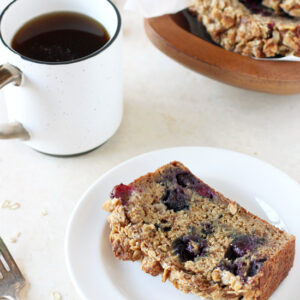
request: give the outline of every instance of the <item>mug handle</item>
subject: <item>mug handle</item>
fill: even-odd
[[[22,82],[23,75],[21,71],[17,68],[14,66],[10,64],[2,64],[4,65],[0,65],[0,89],[10,83],[14,83],[16,86],[20,86]],[[13,139],[17,138],[21,139],[26,140],[30,138],[28,131],[24,128],[22,124],[18,122],[13,122],[11,123],[1,124],[0,127],[0,139]]]

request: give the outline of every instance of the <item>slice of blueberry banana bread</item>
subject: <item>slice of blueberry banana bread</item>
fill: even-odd
[[[121,184],[116,186],[111,193],[111,198],[102,206],[105,210],[111,213],[108,218],[111,229],[110,238],[114,255],[119,259],[135,261],[140,260],[142,264],[142,270],[154,276],[162,274],[162,281],[170,280],[175,287],[186,293],[190,293],[210,299],[239,299],[249,300],[255,299],[264,300],[268,298],[287,275],[293,264],[295,252],[295,237],[278,229],[261,219],[248,212],[238,204],[224,197],[193,175],[185,166],[178,162],[173,162],[136,180],[128,185]]]
[[[279,17],[274,10],[263,5],[262,1],[252,0],[191,0],[191,11],[197,13],[199,21],[201,21],[214,41],[226,49],[247,56],[252,56],[261,58],[266,57],[270,57],[292,55],[300,56],[300,20],[280,11],[281,15]]]

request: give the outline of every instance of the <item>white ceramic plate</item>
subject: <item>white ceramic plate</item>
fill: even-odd
[[[67,266],[73,283],[83,300],[161,300],[165,299],[180,300],[196,300],[200,298],[192,295],[186,295],[175,289],[169,282],[163,284],[159,276],[155,278],[141,271],[139,263],[117,261],[113,256],[108,239],[109,231],[106,221],[107,213],[101,209],[102,204],[109,196],[114,185],[121,183],[129,183],[134,179],[150,171],[154,171],[158,167],[173,160],[181,161],[199,177],[225,195],[237,201],[246,208],[270,222],[296,235],[298,250],[300,238],[300,187],[295,181],[279,170],[259,160],[242,154],[220,149],[196,147],[185,147],[160,150],[142,155],[125,162],[100,177],[83,196],[76,208],[72,216],[68,227],[66,239],[66,254]],[[297,251],[295,264],[289,275],[272,296],[270,300],[299,300],[300,290],[300,255]]]

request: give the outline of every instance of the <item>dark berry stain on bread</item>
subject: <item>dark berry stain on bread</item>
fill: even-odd
[[[269,16],[274,15],[274,11],[271,9],[267,7],[262,5],[262,1],[260,0],[238,0],[243,4],[254,14],[259,14],[265,16]]]
[[[127,203],[133,190],[133,188],[127,185],[121,184],[116,186],[115,186],[112,192],[111,193],[110,197],[113,198],[119,198],[122,202],[123,205],[127,205]]]

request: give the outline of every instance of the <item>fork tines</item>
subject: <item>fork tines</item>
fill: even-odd
[[[19,283],[23,282],[24,284],[25,280],[15,261],[10,253],[1,237],[0,238],[0,271],[2,275],[2,276],[1,280],[5,279],[9,275],[14,277]]]

